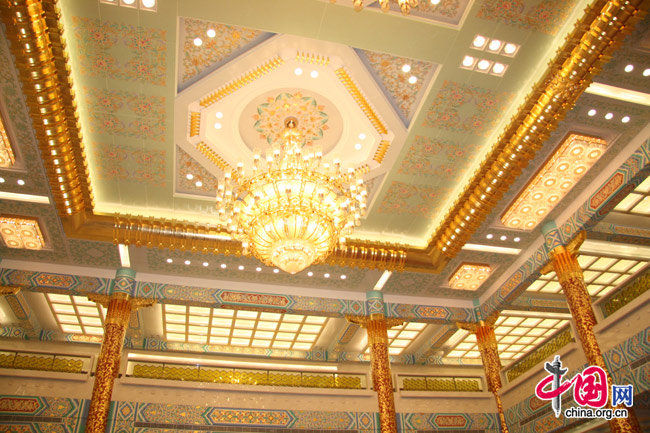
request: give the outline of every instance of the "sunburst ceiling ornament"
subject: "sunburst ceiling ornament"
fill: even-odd
[[[344,239],[360,221],[366,210],[367,191],[360,175],[352,167],[343,172],[339,159],[334,159],[332,164],[323,161],[322,151],[311,146],[303,148],[304,139],[300,131],[297,117],[290,116],[284,119],[284,130],[267,154],[263,164],[260,150],[255,150],[251,177],[246,176],[243,163],[238,163],[236,172],[226,172],[217,189],[217,206],[221,220],[226,223],[229,234],[242,242],[244,253],[251,254],[267,265],[277,267],[293,275],[311,265],[322,262]]]

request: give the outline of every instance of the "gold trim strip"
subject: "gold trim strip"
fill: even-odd
[[[207,107],[213,104],[265,75],[285,63],[281,57],[276,57],[238,78],[231,81],[206,97],[202,98],[198,103],[203,107]]]
[[[199,135],[200,132],[201,114],[200,112],[190,112],[190,137],[194,137]]]
[[[380,164],[382,163],[385,156],[390,147],[391,143],[390,141],[386,140],[382,140],[379,145],[372,159]]]
[[[387,134],[387,128],[379,118],[347,72],[344,68],[339,68],[334,72],[357,103],[360,108],[377,131],[379,134]]]
[[[586,9],[584,16],[577,23],[543,77],[534,87],[509,125],[501,135],[482,165],[439,227],[432,235],[427,249],[433,260],[434,264],[445,256],[450,260],[458,253],[528,163],[571,108],[596,75],[640,19],[645,15],[650,4],[649,0],[633,0],[624,2],[600,0]]]
[[[15,161],[15,157],[11,143],[8,137],[2,115],[0,114],[0,167],[6,168],[14,165]]]
[[[77,119],[76,106],[71,75],[67,62],[61,59],[68,59],[60,18],[55,0],[45,0],[41,2],[1,2],[0,11],[17,65],[19,76],[28,105],[56,207],[61,217],[76,216],[78,222],[82,223],[84,210],[93,208],[93,197],[80,129]]]
[[[298,52],[296,56],[295,60],[302,63],[313,64],[322,66],[326,66],[330,63],[330,58],[326,56],[315,55],[308,53]]]

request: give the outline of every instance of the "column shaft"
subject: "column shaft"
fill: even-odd
[[[582,271],[575,255],[561,246],[557,246],[551,253],[553,267],[557,275],[566,298],[579,338],[584,354],[589,364],[601,367],[607,373],[608,389],[611,393],[612,379],[606,367],[602,354],[593,329],[597,322],[591,304],[591,300],[586,287]],[[619,433],[642,433],[633,408],[628,408],[628,418],[615,418],[609,421],[612,432]],[[611,408],[609,401],[606,408]]]
[[[389,361],[388,350],[387,325],[385,317],[380,314],[372,314],[367,323],[368,338],[370,349],[373,384],[378,397],[379,412],[380,418],[380,429],[381,433],[397,433],[395,408],[393,387]]]
[[[104,433],[106,428],[114,381],[119,371],[122,349],[131,311],[131,303],[128,295],[119,293],[113,296],[110,300],[104,327],[104,338],[98,359],[91,401],[86,426],[86,433]]]
[[[500,397],[498,392],[502,385],[500,375],[500,371],[502,367],[498,353],[498,348],[493,326],[485,324],[482,321],[476,328],[475,335],[476,333],[477,343],[481,356],[489,392],[490,390],[493,394],[496,402],[502,433],[509,433],[507,426]]]

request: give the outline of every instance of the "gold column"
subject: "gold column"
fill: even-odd
[[[477,323],[458,323],[459,327],[474,333],[476,335],[477,343],[481,356],[482,362],[489,391],[493,393],[495,399],[501,426],[501,433],[509,433],[507,426],[499,393],[499,391],[502,386],[500,375],[502,367],[499,356],[497,343],[493,325],[497,317],[496,315],[487,319],[487,324],[484,320]]]
[[[587,236],[583,231],[565,247],[560,245],[555,247],[550,253],[551,261],[540,271],[545,274],[555,270],[571,312],[583,351],[589,364],[601,367],[606,372],[608,384],[608,393],[612,388],[612,378],[606,367],[600,348],[593,329],[597,322],[591,303],[591,299],[587,290],[582,271],[576,257],[577,250]],[[628,408],[628,418],[615,418],[609,421],[612,432],[619,433],[638,433],[642,432],[633,408]],[[609,400],[605,408],[612,408]]]
[[[359,324],[367,329],[371,360],[371,366],[373,386],[377,394],[378,400],[381,433],[397,433],[396,420],[393,385],[388,352],[388,340],[387,331],[390,327],[402,324],[404,320],[394,319],[388,319],[382,314],[372,314],[367,317],[347,316],[348,321]]]
[[[110,296],[102,295],[91,295],[88,299],[102,304],[108,308],[104,326],[104,336],[97,364],[93,389],[86,425],[85,433],[104,433],[106,428],[114,381],[119,372],[122,348],[131,313],[141,307],[152,305],[155,301],[131,298],[127,293],[116,293]]]

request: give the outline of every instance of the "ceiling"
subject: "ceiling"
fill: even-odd
[[[358,13],[345,1],[294,0],[241,2],[188,0],[156,2],[155,10],[102,0],[61,0],[59,4],[68,60],[55,43],[52,56],[70,70],[71,85],[61,101],[76,109],[78,124],[70,126],[69,159],[48,153],[38,115],[34,114],[21,70],[16,67],[15,37],[5,32],[0,45],[2,121],[16,158],[13,166],[0,168],[1,216],[37,218],[46,245],[39,251],[0,246],[1,268],[108,278],[121,266],[117,243],[128,244],[128,256],[139,281],[189,287],[301,296],[324,300],[361,301],[386,270],[394,271],[382,289],[395,317],[418,306],[444,309],[446,317],[406,316],[429,324],[406,339],[395,336],[394,355],[444,353],[453,358],[474,355],[473,343],[454,330],[453,320],[498,310],[511,311],[501,320],[523,329],[535,320],[548,320],[550,335],[565,325],[567,309],[552,275],[540,277],[539,269],[545,260],[541,225],[554,220],[569,239],[580,229],[589,229],[582,262],[595,267],[589,275],[594,300],[616,290],[645,269],[650,258],[648,192],[647,165],[630,164],[650,138],[650,20],[633,21],[634,33],[595,50],[612,59],[606,64],[588,57],[591,69],[581,68],[574,88],[564,83],[542,113],[534,108],[557,78],[576,45],[576,21],[594,21],[595,13],[586,1],[525,0],[510,8],[493,1],[442,0],[436,7],[424,1],[407,17],[394,10],[385,15],[373,1]],[[348,240],[349,251],[337,251],[328,261],[291,276],[241,254],[241,246],[221,228],[214,203],[217,178],[240,161],[250,168],[255,148],[266,152],[278,131],[276,125],[289,115],[295,115],[310,147],[321,147],[326,158],[340,157],[344,166],[360,170],[369,188],[369,212]],[[604,139],[603,149],[531,230],[505,226],[502,217],[571,133]],[[325,309],[314,309],[305,316],[331,316],[303,351],[325,346],[363,360],[366,343],[353,326]],[[493,170],[518,145],[523,149],[509,168],[497,176],[498,186],[480,207],[469,228],[457,225],[463,209]],[[146,314],[156,325],[140,331],[171,341],[164,316],[175,308],[211,308],[203,298],[192,300],[171,297]],[[23,302],[53,328],[63,329],[45,289],[37,284]],[[465,263],[491,268],[472,290],[453,288],[453,274]],[[617,171],[626,173],[612,206],[585,207]],[[507,345],[508,361],[534,346],[541,337],[521,334]],[[212,328],[191,334],[189,318],[176,332],[209,343]],[[370,253],[352,253],[353,249],[393,253],[403,259],[373,259]],[[224,351],[234,337],[235,320],[227,336],[213,334]],[[69,200],[58,189],[61,176],[73,179]],[[523,309],[539,315],[534,319],[516,316]],[[599,84],[582,93],[592,79]],[[549,311],[559,315],[551,325]]]

